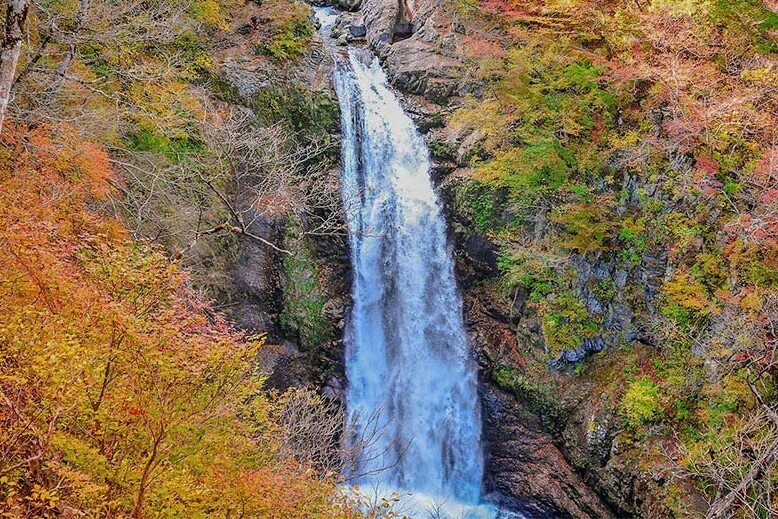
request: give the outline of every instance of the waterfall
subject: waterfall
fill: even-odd
[[[461,317],[461,303],[454,280],[452,260],[446,245],[446,231],[429,175],[428,152],[420,135],[388,86],[385,74],[377,59],[357,50],[349,51],[349,67],[340,67],[336,74],[336,88],[341,101],[343,133],[343,192],[349,226],[354,274],[353,296],[354,306],[346,338],[347,400],[349,415],[359,429],[371,426],[365,422],[379,410],[380,440],[369,448],[368,456],[354,470],[358,473],[369,473],[399,488],[446,496],[473,503],[478,501],[483,470],[480,437],[481,424],[474,363],[470,355]]]
[[[347,402],[350,437],[345,441],[360,454],[347,473],[350,483],[373,489],[387,489],[413,497],[417,510],[406,515],[428,516],[432,506],[444,517],[494,517],[492,507],[479,506],[483,471],[480,405],[477,392],[476,365],[472,359],[462,320],[462,305],[455,281],[452,261],[440,207],[429,176],[430,163],[427,147],[391,89],[379,61],[368,50],[352,48],[335,54],[334,81],[342,112],[343,162],[342,189],[349,230],[353,274],[353,307],[345,338],[346,348]],[[325,33],[334,20],[332,11],[321,9],[316,11]]]

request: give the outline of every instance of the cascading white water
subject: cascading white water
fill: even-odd
[[[370,447],[373,452],[355,471],[365,473],[379,472],[374,476],[400,488],[453,497],[466,502],[478,502],[483,469],[480,439],[480,414],[474,365],[463,328],[461,306],[454,279],[452,261],[447,250],[445,228],[429,176],[429,160],[425,143],[387,85],[386,77],[377,59],[352,49],[349,68],[339,68],[335,79],[343,114],[344,198],[348,211],[354,272],[353,311],[346,343],[347,399],[350,417],[357,422],[381,410],[382,440]]]
[[[353,271],[353,309],[346,338],[347,408],[352,431],[378,430],[356,464],[348,470],[353,482],[425,497],[416,502],[442,504],[445,516],[464,515],[490,518],[494,513],[491,507],[478,507],[483,471],[480,410],[474,361],[471,357],[461,315],[461,301],[456,286],[445,227],[429,174],[430,164],[426,145],[391,90],[379,61],[366,50],[350,49],[346,55],[336,56],[335,84],[342,112],[343,162],[343,196],[349,228]],[[319,10],[319,18],[326,29],[334,21],[331,12]]]

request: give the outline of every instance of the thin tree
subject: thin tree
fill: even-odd
[[[15,72],[21,49],[24,33],[24,26],[29,10],[29,0],[9,0],[6,12],[6,16],[0,46],[0,133],[2,129],[2,125],[10,98]]]

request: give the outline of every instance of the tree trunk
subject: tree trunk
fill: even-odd
[[[134,511],[132,515],[133,519],[143,519],[143,508],[146,492],[152,472],[157,462],[157,456],[160,443],[164,435],[164,431],[161,431],[159,436],[155,438],[152,446],[152,450],[144,467],[136,499]]]
[[[2,125],[10,98],[10,94],[13,83],[16,68],[21,49],[24,34],[23,28],[29,9],[29,0],[8,0],[5,23],[0,41],[0,133],[2,129]]]

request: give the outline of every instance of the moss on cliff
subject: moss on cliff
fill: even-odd
[[[487,296],[511,308],[510,322],[519,342],[510,354],[502,340],[492,348],[500,363],[492,378],[543,416],[542,395],[597,401],[595,416],[610,416],[604,443],[625,446],[596,461],[592,445],[573,447],[576,431],[601,429],[602,421],[583,415],[558,427],[572,459],[604,481],[616,481],[616,476],[660,479],[640,492],[645,502],[629,502],[616,491],[608,498],[629,513],[690,513],[703,507],[688,486],[665,483],[673,470],[708,493],[716,481],[727,493],[736,487],[736,478],[717,476],[711,466],[733,475],[744,467],[764,468],[767,479],[776,477],[775,467],[758,467],[759,455],[733,454],[733,446],[761,434],[770,445],[776,431],[765,423],[758,434],[750,424],[776,403],[774,380],[778,366],[772,359],[772,327],[778,316],[778,263],[775,128],[775,54],[778,15],[758,1],[598,2],[591,0],[532,2],[459,0],[455,8],[468,33],[461,41],[475,73],[488,85],[483,97],[468,96],[447,122],[471,179],[449,183],[457,235],[471,247],[473,235],[487,237],[498,251],[501,285]],[[735,498],[734,510],[766,510],[764,503],[776,497],[755,484]],[[681,455],[657,457],[660,447]]]
[[[280,323],[290,336],[294,336],[305,350],[310,351],[334,339],[335,331],[333,324],[324,314],[324,305],[331,298],[321,277],[320,263],[314,258],[305,239],[300,239],[289,232],[285,242],[293,253],[284,257],[282,261],[286,281],[282,284],[283,300],[283,309],[279,316]]]

